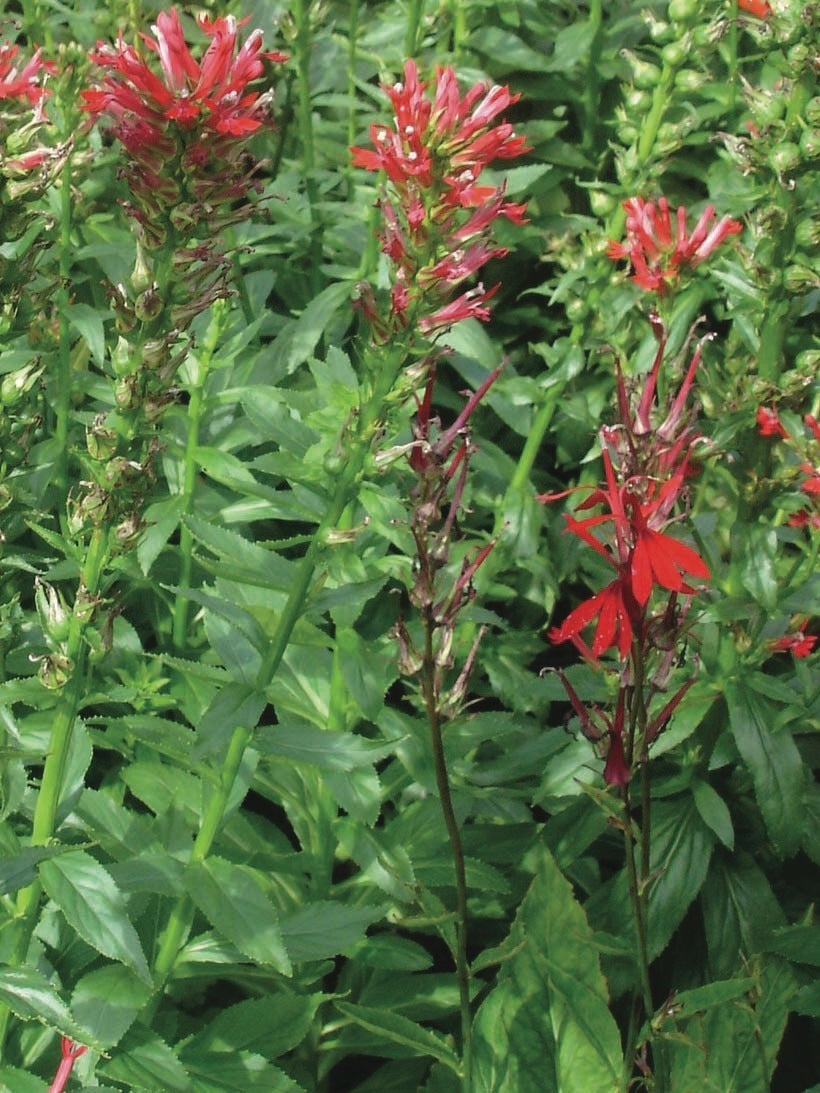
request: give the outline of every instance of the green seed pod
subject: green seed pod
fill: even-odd
[[[689,42],[684,38],[667,43],[662,49],[661,54],[664,64],[673,69],[680,67],[685,61],[689,54]]]
[[[40,662],[38,673],[41,684],[48,690],[60,690],[64,687],[71,675],[73,668],[73,662],[67,657],[60,654],[53,654],[43,658]]]
[[[702,6],[699,0],[670,0],[668,11],[668,17],[672,20],[690,22],[702,15],[701,10]]]
[[[812,288],[817,286],[820,282],[820,278],[808,267],[794,264],[788,267],[784,272],[784,284],[788,291],[796,294],[805,292]]]
[[[591,210],[595,216],[603,219],[609,215],[615,208],[617,204],[617,198],[611,194],[601,190],[590,190],[588,193]],[[623,138],[623,127],[620,128],[620,134]]]
[[[796,144],[784,141],[780,143],[773,148],[769,158],[769,162],[778,175],[786,174],[794,170],[800,164],[800,150]]]
[[[675,80],[675,87],[685,93],[690,93],[697,92],[703,85],[705,81],[705,74],[692,69],[682,69],[676,73]]]
[[[0,401],[4,407],[10,407],[16,404],[34,385],[42,374],[45,366],[36,362],[9,373],[3,377],[0,387]]]
[[[134,304],[134,312],[138,320],[142,322],[149,322],[157,317],[163,310],[163,302],[161,297],[155,285],[140,294]]]
[[[808,161],[816,159],[820,153],[820,131],[817,129],[806,129],[802,135],[799,146],[800,152],[804,161]]]

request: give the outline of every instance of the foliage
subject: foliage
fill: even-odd
[[[441,1091],[809,1090],[820,1074],[798,1046],[820,1017],[812,871],[820,862],[817,757],[818,346],[811,322],[817,303],[817,93],[812,43],[818,8],[802,2],[448,0],[209,3],[201,24],[148,3],[6,3],[0,69],[0,848],[0,1089],[223,1090]],[[666,209],[688,208],[685,238],[664,239]]]

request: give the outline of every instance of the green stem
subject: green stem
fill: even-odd
[[[596,147],[598,134],[598,122],[600,115],[599,80],[599,64],[602,46],[602,0],[591,0],[588,21],[592,34],[587,59],[584,99],[584,128],[582,144],[582,150],[588,155],[592,153]]]
[[[200,430],[208,372],[220,337],[224,327],[228,309],[223,306],[215,306],[213,316],[201,352],[197,358],[195,378],[190,387],[190,399],[186,414],[187,430],[182,494],[183,498],[182,517],[192,512],[194,493],[198,471],[197,451],[199,446]],[[180,570],[174,606],[172,637],[174,648],[180,651],[186,649],[189,605],[189,601],[185,593],[191,586],[193,562],[193,537],[183,519],[180,526]]]
[[[256,680],[256,688],[260,691],[266,690],[274,676],[287,648],[294,626],[302,614],[318,563],[329,534],[336,530],[345,508],[355,495],[359,479],[374,438],[379,430],[384,415],[386,399],[394,385],[405,354],[385,348],[386,359],[382,362],[370,397],[364,401],[346,459],[325,513],[314,534],[299,565],[294,582],[268,649],[261,663]]]
[[[419,33],[424,11],[424,0],[410,0],[408,7],[408,19],[405,43],[405,57],[411,59],[416,57],[419,46]]]
[[[658,83],[653,92],[652,102],[648,113],[645,118],[638,138],[637,149],[639,168],[643,168],[648,161],[653,149],[666,107],[668,106],[676,68],[668,63],[664,63]]]
[[[93,533],[87,551],[64,653],[72,667],[71,674],[64,688],[53,718],[50,741],[34,812],[31,846],[46,846],[54,835],[57,815],[77,717],[86,684],[87,647],[85,641],[85,632],[108,557],[108,531],[98,527]],[[19,892],[17,903],[18,915],[22,921],[15,952],[16,962],[23,962],[35,926],[41,886],[36,882]]]
[[[234,729],[213,793],[206,808],[189,860],[192,864],[204,861],[211,849],[223,821],[228,802],[246,750],[252,736],[253,728],[241,726]],[[192,923],[195,903],[186,895],[180,898],[172,909],[160,945],[154,965],[154,977],[156,993],[149,1006],[153,1012],[163,987],[167,981]]]
[[[71,332],[67,312],[70,305],[69,289],[72,263],[72,246],[71,242],[72,222],[71,187],[72,158],[70,152],[61,171],[60,208],[59,278],[58,301],[59,331],[59,346],[57,382],[55,442],[57,448],[55,478],[60,495],[65,498],[68,487],[68,444],[72,381],[71,358]]]
[[[465,1093],[471,1093],[471,1042],[472,1020],[470,1001],[470,973],[467,952],[468,919],[466,871],[463,847],[458,823],[453,806],[443,741],[441,717],[435,684],[436,666],[433,639],[435,620],[429,613],[424,613],[425,645],[420,677],[422,694],[430,730],[433,760],[440,805],[452,853],[456,887],[457,918],[456,923],[456,969],[459,991],[462,1037],[462,1088]]]
[[[295,45],[298,99],[297,108],[299,133],[305,184],[310,210],[312,234],[309,277],[313,295],[317,294],[321,287],[320,270],[322,251],[322,224],[319,206],[320,197],[315,174],[315,146],[312,117],[310,73],[312,34],[308,7],[304,0],[293,0],[292,13],[296,30]]]
[[[356,144],[357,119],[356,71],[359,6],[359,0],[350,0],[350,5],[348,29],[348,58],[347,91],[349,103],[347,139],[348,149]],[[346,169],[348,196],[353,197],[353,167],[349,158]]]

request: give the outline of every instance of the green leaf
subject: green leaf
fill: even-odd
[[[778,930],[769,941],[764,949],[786,957],[794,963],[799,963],[820,966],[820,924],[813,924],[797,925]]]
[[[187,1050],[182,1055],[187,1070],[193,1080],[193,1087],[197,1093],[245,1093],[250,1090],[260,1093],[304,1093],[304,1088],[283,1071],[273,1066],[261,1055],[243,1051],[230,1055],[189,1055]]]
[[[737,972],[745,961],[765,944],[772,930],[785,924],[785,917],[763,872],[749,854],[740,852],[730,855],[719,852],[714,855],[701,894],[701,901],[708,953],[708,970],[712,978],[721,979]]]
[[[19,968],[0,964],[0,1004],[4,1005],[22,1021],[36,1020],[79,1042],[100,1048],[91,1032],[78,1023],[48,980],[38,971],[32,968]]]
[[[776,719],[777,707],[739,681],[730,680],[724,688],[732,733],[739,752],[752,777],[756,799],[772,841],[779,852],[785,857],[797,851],[803,835],[804,817],[802,802],[804,774],[801,758],[793,739],[786,729],[774,734],[771,728]]]
[[[734,831],[728,807],[723,800],[711,786],[705,781],[699,779],[694,782],[692,787],[694,799],[699,815],[727,849],[734,850]]]
[[[254,747],[263,755],[296,762],[310,763],[321,769],[344,772],[348,772],[358,767],[365,767],[384,758],[395,750],[395,745],[369,740],[350,733],[338,733],[320,729],[305,724],[262,726],[254,738]]]
[[[289,993],[280,989],[275,994],[257,999],[247,999],[225,1009],[188,1043],[185,1054],[233,1053],[237,1051],[248,1050],[259,1053],[270,1059],[274,1059],[297,1047],[309,1032],[316,1011],[323,998],[321,994],[303,996]]]
[[[130,967],[145,983],[153,985],[151,976],[139,938],[127,914],[124,898],[110,875],[93,857],[82,851],[73,851],[56,859],[41,863],[39,870],[43,888],[58,907],[67,921],[86,943],[99,952]]]
[[[664,1022],[671,1062],[671,1090],[697,1090],[703,1093],[748,1093],[752,1090],[768,1090],[795,987],[793,975],[785,962],[772,960],[768,963],[748,994],[711,1006],[703,1012],[688,1015],[684,1012],[675,1016],[674,1025],[683,1035],[677,1034]]]
[[[309,903],[302,908],[281,917],[282,937],[293,962],[315,961],[345,953],[361,940],[368,926],[385,916],[389,906],[354,907],[338,902],[325,900]]]
[[[405,1017],[383,1009],[377,1009],[338,1001],[334,1004],[340,1012],[377,1037],[400,1045],[418,1055],[436,1058],[456,1073],[460,1073],[460,1061],[441,1035],[419,1025]]]
[[[38,864],[43,861],[68,852],[68,848],[61,846],[51,847],[28,847],[11,857],[0,861],[0,896],[15,892],[22,888],[28,887],[36,878]]]
[[[225,563],[219,570],[221,576],[266,588],[288,592],[292,586],[293,570],[292,564],[275,553],[248,540],[231,530],[189,515],[185,517],[185,523],[195,538]]]
[[[608,1007],[607,990],[584,911],[546,848],[539,855],[537,872],[514,921],[507,943],[513,953],[500,968],[497,984],[484,1001],[474,1021],[474,1093],[532,1089],[544,1093],[604,1093],[620,1089],[622,1063],[619,1031]]]
[[[124,1084],[134,1093],[193,1093],[193,1087],[187,1071],[175,1053],[158,1035],[146,1028],[135,1026],[120,1043],[113,1057],[98,1067],[98,1072],[107,1078]]]
[[[247,868],[213,856],[205,861],[191,864],[186,871],[186,883],[189,894],[201,911],[217,930],[241,952],[254,961],[274,968],[286,976],[292,973],[291,963],[285,946],[277,912],[258,882]]]
[[[78,1019],[95,1034],[98,1042],[108,1049],[118,1043],[130,1027],[151,996],[151,990],[128,969],[120,965],[112,964],[92,971],[79,980],[72,995],[72,1009]]]
[[[100,311],[85,303],[74,303],[62,309],[64,316],[85,341],[88,346],[95,364],[99,366],[103,365],[105,358],[105,341],[104,320],[110,318],[110,313],[106,311]]]

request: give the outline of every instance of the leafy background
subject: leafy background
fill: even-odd
[[[75,1068],[77,1087],[149,1090],[446,1090],[459,1086],[458,988],[453,972],[453,870],[420,703],[400,675],[391,629],[408,604],[410,473],[401,461],[370,471],[339,540],[321,547],[318,580],[277,675],[263,695],[254,684],[306,543],[323,514],[357,388],[362,329],[350,303],[357,281],[387,282],[376,244],[375,181],[350,167],[348,148],[389,111],[379,83],[395,79],[410,51],[425,65],[453,62],[465,84],[486,76],[522,94],[511,116],[533,148],[525,164],[506,171],[509,197],[528,201],[528,225],[500,232],[510,253],[486,278],[501,281],[490,328],[467,322],[452,332],[436,410],[450,421],[470,389],[503,360],[502,374],[472,420],[477,443],[462,533],[465,547],[499,536],[456,634],[460,659],[486,624],[466,710],[446,728],[446,752],[467,860],[475,1089],[593,1091],[623,1088],[622,1044],[634,974],[625,874],[601,764],[579,732],[553,667],[563,667],[585,701],[607,702],[607,680],[544,635],[601,578],[598,568],[562,533],[561,505],[540,506],[534,495],[597,480],[596,431],[612,414],[615,351],[631,374],[647,369],[654,351],[638,291],[603,254],[624,227],[620,201],[638,192],[743,218],[744,235],[678,294],[668,320],[674,346],[699,314],[718,337],[708,346],[699,394],[715,451],[697,484],[694,525],[714,577],[694,634],[700,675],[655,750],[650,943],[653,987],[677,1089],[808,1091],[820,1074],[802,1047],[816,1034],[818,941],[812,919],[818,860],[817,667],[767,647],[817,603],[816,534],[787,525],[797,504],[793,460],[754,430],[757,405],[776,403],[796,436],[816,401],[816,141],[817,101],[809,44],[817,6],[782,2],[765,22],[730,3],[345,2],[319,4],[256,2],[235,10],[291,56],[276,83],[276,130],[254,149],[267,160],[258,216],[233,231],[237,296],[196,321],[196,345],[181,368],[179,397],[161,422],[157,481],[143,484],[146,530],[110,567],[52,845],[29,846],[33,806],[57,696],[35,674],[50,645],[35,598],[38,578],[73,599],[80,559],[61,526],[53,473],[61,458],[53,434],[55,326],[71,329],[71,475],[81,476],[84,429],[110,403],[114,325],[104,286],[128,278],[136,253],[120,207],[119,149],[97,132],[78,132],[71,179],[70,293],[60,314],[31,287],[29,324],[3,332],[3,406],[2,725],[0,1000],[10,1011],[0,1082],[16,1093],[42,1089],[59,1062],[59,1031],[92,1047]],[[148,28],[154,5],[76,3],[5,6],[4,30],[25,45],[34,37],[59,59],[54,124],[69,129],[88,47],[126,27]],[[169,912],[185,898],[191,926],[164,994],[151,973]],[[26,959],[13,959],[14,895],[38,876],[45,896]],[[61,253],[59,186],[44,195],[36,277],[47,287]],[[190,855],[208,800],[224,792],[225,819],[207,856]],[[253,729],[231,785],[221,775],[235,728]],[[12,234],[0,244],[3,263],[17,262],[24,246]],[[397,442],[409,439],[406,411],[390,420]],[[27,388],[18,377],[34,358],[43,368]]]

